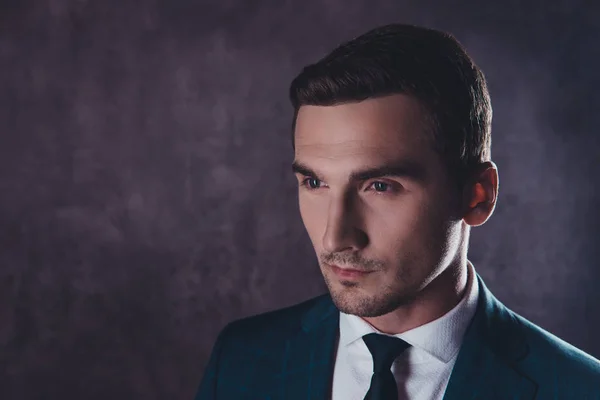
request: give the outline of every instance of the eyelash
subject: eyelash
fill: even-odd
[[[384,192],[379,191],[375,191],[376,193],[381,195],[384,194],[390,194],[398,190],[394,187],[395,185],[391,183],[380,181],[373,181],[369,186],[369,187],[376,183],[381,183],[385,185],[389,188],[389,190]],[[307,177],[300,182],[300,186],[304,187],[306,190],[310,191],[314,191],[320,189],[318,188],[312,188],[307,184],[309,180],[315,180],[321,182],[319,179],[311,177]]]

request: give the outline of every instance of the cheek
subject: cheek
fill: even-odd
[[[318,205],[304,198],[300,194],[299,199],[299,209],[301,218],[306,229],[310,237],[313,242],[315,241],[315,237],[319,231],[322,221],[326,221],[325,217],[320,210]]]
[[[379,243],[396,246],[400,243],[409,242],[419,235],[425,224],[428,216],[418,200],[411,199],[401,202],[391,203],[371,214],[367,220],[369,226],[368,228],[373,240]]]
[[[305,199],[303,199],[302,195],[299,195],[298,202],[300,215],[305,225],[306,225],[306,221],[310,219],[312,213],[314,213],[314,208],[310,207],[308,203],[307,203]]]
[[[460,224],[457,225],[450,222],[443,208],[438,206],[424,207],[419,215],[419,220],[411,225],[412,231],[409,236],[406,236],[405,249],[412,252],[414,256],[425,270],[435,270],[446,264],[453,255],[460,237],[459,230]]]
[[[377,225],[371,225],[370,232],[376,246],[384,250],[398,262],[400,258],[407,262],[410,258],[414,261],[431,256],[431,248],[435,247],[433,242],[438,242],[440,222],[436,213],[427,206],[426,202],[419,199],[412,200],[387,211],[385,217],[377,217]]]

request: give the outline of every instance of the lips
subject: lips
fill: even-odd
[[[342,268],[335,265],[330,265],[335,274],[342,278],[351,279],[358,279],[363,277],[373,272],[375,271],[373,271],[355,270],[357,269]]]

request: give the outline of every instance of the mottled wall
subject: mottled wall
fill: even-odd
[[[293,304],[325,291],[314,254],[298,213],[289,131],[292,112],[287,99],[288,84],[303,65],[318,58],[340,42],[382,23],[404,21],[452,31],[461,40],[488,77],[494,107],[493,158],[500,170],[499,203],[490,222],[473,230],[469,257],[495,294],[517,312],[600,358],[600,295],[596,285],[600,277],[600,192],[597,186],[600,172],[600,91],[600,13],[593,1],[466,2],[432,1],[256,1],[126,0],[3,0],[0,4],[0,399],[190,399],[197,387],[217,332],[232,319]]]

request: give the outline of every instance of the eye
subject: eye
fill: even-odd
[[[315,190],[317,189],[320,181],[318,179],[310,177],[303,179],[300,184],[300,185],[305,187],[309,190]],[[318,182],[313,185],[312,182]],[[314,186],[318,186],[316,187],[312,187]]]
[[[366,187],[369,188],[373,187],[373,188],[376,193],[390,193],[395,191],[398,189],[392,184],[387,182],[379,181],[373,181]],[[319,179],[312,177],[307,177],[300,182],[300,186],[304,186],[307,190],[312,191],[319,189],[321,181]]]
[[[371,184],[374,188],[376,192],[385,192],[392,186],[388,183],[379,181],[376,181]]]

